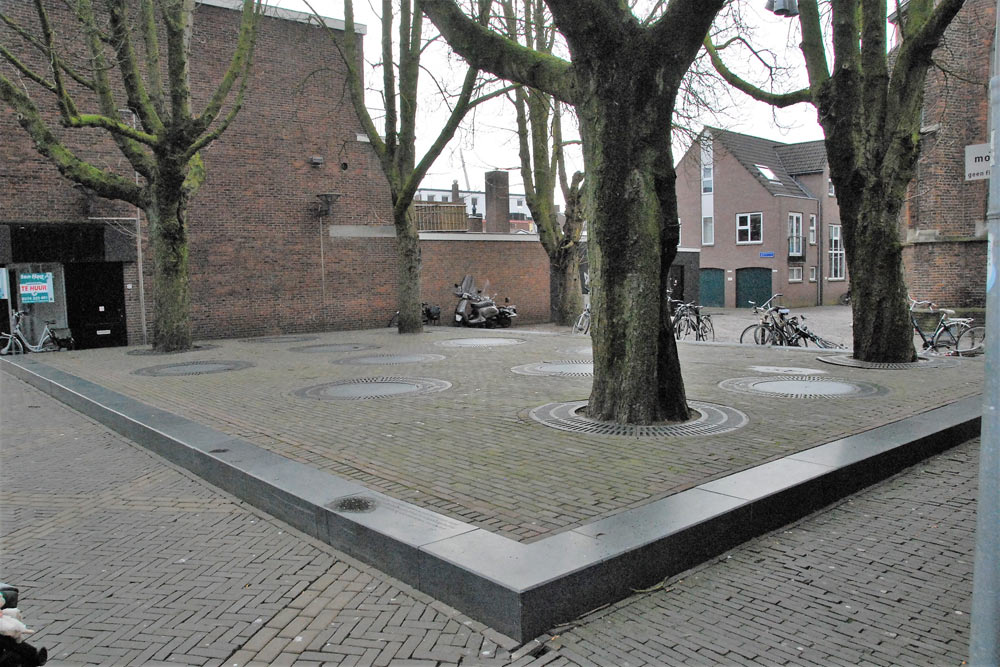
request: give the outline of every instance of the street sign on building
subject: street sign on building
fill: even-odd
[[[984,144],[970,145],[965,147],[965,165],[966,181],[977,180],[984,180],[990,178],[992,156],[989,143]]]

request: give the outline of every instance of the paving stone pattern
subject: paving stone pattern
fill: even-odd
[[[252,442],[287,457],[513,539],[529,541],[673,494],[685,488],[853,433],[863,431],[981,391],[983,359],[965,359],[948,368],[887,371],[833,367],[815,360],[819,352],[732,345],[684,343],[679,346],[689,399],[729,405],[749,415],[751,423],[737,432],[692,438],[676,437],[645,439],[563,432],[538,424],[528,416],[531,410],[547,403],[586,400],[592,379],[587,377],[527,376],[510,371],[518,365],[568,359],[566,351],[590,342],[562,327],[520,328],[498,332],[432,326],[425,334],[401,336],[390,329],[319,334],[316,345],[372,345],[379,354],[443,354],[447,360],[396,367],[391,374],[433,378],[452,383],[450,390],[369,401],[316,401],[294,395],[296,391],[320,384],[386,375],[383,368],[332,363],[358,353],[297,354],[293,344],[214,341],[217,348],[170,356],[170,362],[232,360],[252,362],[255,367],[223,373],[176,377],[143,377],[132,372],[157,363],[153,357],[128,355],[122,347],[45,355],[44,362],[130,396]],[[749,367],[762,365],[815,368],[831,377],[874,383],[889,389],[885,395],[865,398],[802,399],[739,394],[719,388],[719,381],[758,374]],[[527,340],[525,344],[487,348],[446,348],[434,343],[460,337],[489,338],[514,336]]]

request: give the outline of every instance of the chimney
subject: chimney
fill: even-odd
[[[510,234],[509,185],[509,175],[507,171],[497,171],[485,172],[485,211],[484,232]]]
[[[459,186],[457,180],[453,180],[451,188],[451,200],[454,204],[462,201],[459,191]]]

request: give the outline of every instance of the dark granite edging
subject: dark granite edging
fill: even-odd
[[[125,436],[306,533],[368,563],[520,641],[528,641],[552,627],[606,603],[614,601],[722,553],[751,538],[795,520],[978,434],[982,397],[975,396],[758,466],[529,544],[521,543],[393,498],[285,458],[250,443],[145,404],[27,357],[0,363],[0,367]],[[335,512],[329,507],[345,496],[362,496],[375,504],[374,512]]]

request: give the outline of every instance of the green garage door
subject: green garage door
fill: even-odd
[[[736,308],[748,308],[752,306],[747,302],[751,300],[760,305],[767,301],[772,295],[772,270],[768,268],[744,268],[735,270],[736,284]]]
[[[702,268],[700,271],[700,302],[702,306],[725,307],[725,273],[723,269]]]

